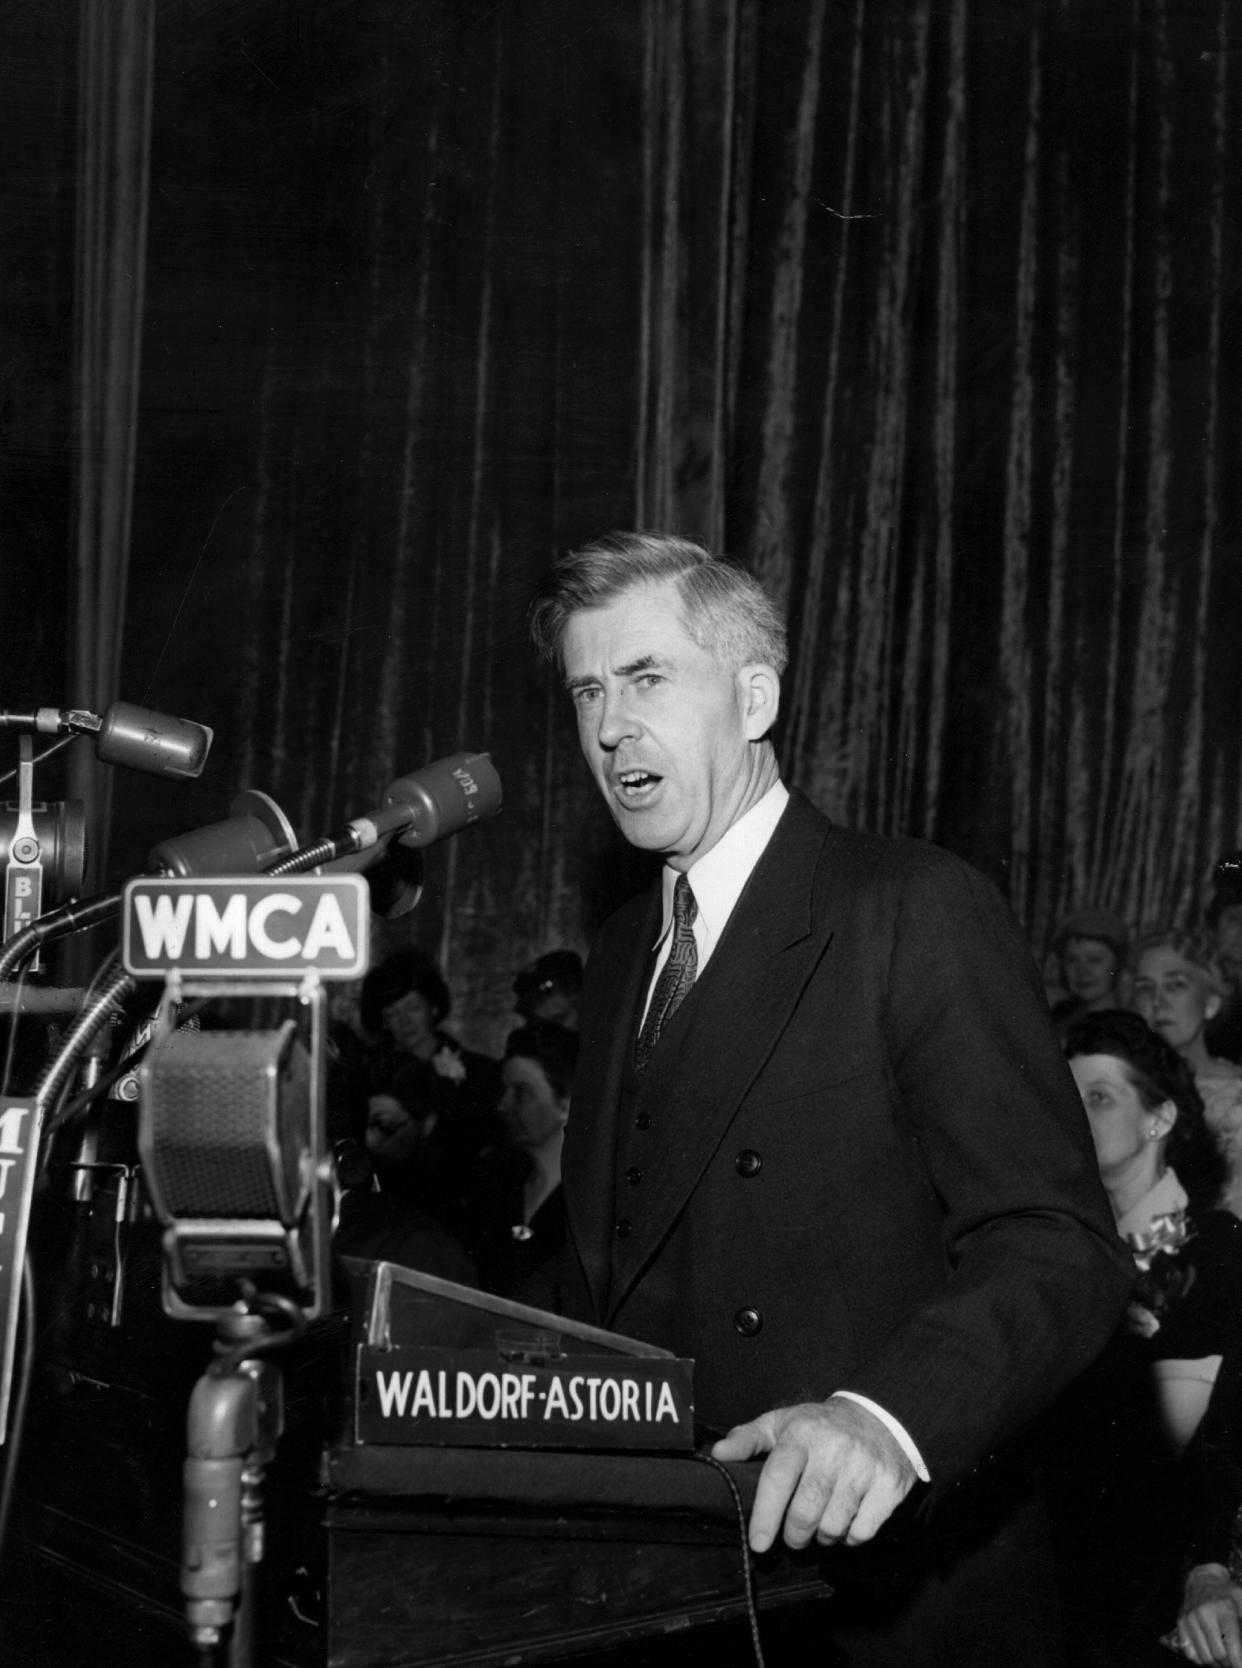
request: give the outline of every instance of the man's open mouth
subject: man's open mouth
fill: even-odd
[[[637,797],[654,787],[663,779],[659,776],[645,770],[635,769],[618,772],[614,779],[615,786],[623,797]]]

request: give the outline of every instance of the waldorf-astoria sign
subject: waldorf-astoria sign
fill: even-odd
[[[670,1357],[573,1357],[552,1366],[506,1361],[494,1351],[411,1345],[380,1349],[364,1346],[359,1350],[356,1439],[361,1443],[667,1450],[693,1448],[692,1362]]]

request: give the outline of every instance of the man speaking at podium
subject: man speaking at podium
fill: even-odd
[[[809,1612],[852,1663],[1044,1664],[1060,1661],[1045,1562],[1030,1509],[974,1473],[1038,1414],[1101,1347],[1123,1311],[1132,1271],[1102,1194],[1084,1112],[1049,1025],[1043,992],[1022,933],[990,884],[965,864],[929,845],[843,831],[781,782],[772,739],[786,654],[783,623],[754,578],[679,537],[615,533],[558,561],[538,592],[530,615],[536,647],[561,665],[590,771],[626,840],[664,858],[660,883],[622,907],[601,929],[585,970],[580,1059],[564,1152],[563,1181],[582,1317],[694,1359],[697,1415],[724,1435],[712,1452],[728,1462],[766,1455],[751,1515],[751,1546],[829,1547],[834,1600]],[[811,1660],[803,1639],[788,1659]]]

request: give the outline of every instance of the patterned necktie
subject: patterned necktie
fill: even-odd
[[[685,874],[680,874],[675,885],[673,904],[674,920],[670,952],[657,980],[636,1046],[636,1065],[639,1072],[645,1071],[663,1028],[694,985],[697,969],[697,950],[693,930],[697,912],[697,903]]]

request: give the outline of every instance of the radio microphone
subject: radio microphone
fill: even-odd
[[[213,737],[212,728],[190,721],[176,718],[127,702],[113,702],[101,717],[81,709],[40,708],[33,714],[0,713],[0,727],[15,727],[49,735],[93,735],[96,755],[102,762],[124,766],[175,780],[195,780],[203,771]]]
[[[161,841],[149,853],[149,872],[179,878],[257,874],[294,847],[296,836],[286,816],[269,796],[256,790],[244,790],[231,802],[229,819]],[[101,893],[85,899],[75,900],[39,917],[0,944],[0,981],[35,948],[114,916],[121,902],[121,893]]]
[[[386,790],[380,808],[347,824],[359,834],[361,849],[366,849],[389,833],[402,846],[424,848],[500,811],[503,787],[487,753],[456,753],[394,780]]]
[[[391,844],[414,849],[425,847],[500,812],[503,787],[487,753],[462,752],[448,756],[391,782],[379,808],[349,821],[342,830],[296,852],[266,870],[270,876],[304,872],[321,866],[327,871],[364,872],[379,862]]]

